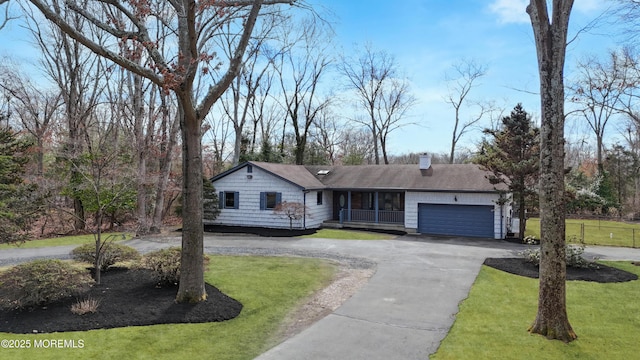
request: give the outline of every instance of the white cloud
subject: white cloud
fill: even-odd
[[[490,11],[498,16],[498,22],[503,24],[514,23],[528,23],[530,20],[526,12],[526,8],[528,4],[528,0],[494,0],[489,6]]]

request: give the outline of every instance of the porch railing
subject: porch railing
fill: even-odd
[[[378,210],[378,223],[404,224],[404,211],[400,211]],[[356,222],[369,222],[376,223],[376,210],[367,210],[351,209],[351,215],[350,220]],[[347,215],[348,210],[343,210],[342,219],[343,221],[347,221],[350,219]]]

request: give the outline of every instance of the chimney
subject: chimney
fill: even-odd
[[[430,168],[431,166],[431,155],[425,153],[419,155],[419,166],[420,170],[426,170]]]

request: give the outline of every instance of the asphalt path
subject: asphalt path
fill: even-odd
[[[466,298],[484,260],[488,257],[516,257],[526,246],[503,241],[456,238],[440,238],[407,235],[391,240],[370,241],[290,238],[268,238],[244,235],[218,235],[206,234],[204,242],[205,252],[227,254],[289,255],[329,258],[345,262],[354,267],[375,267],[376,271],[367,284],[331,314],[261,355],[257,359],[425,359],[434,353],[454,322],[459,303]],[[9,249],[0,251],[0,267],[39,258],[67,258],[74,245],[49,248],[31,249]],[[588,247],[584,256],[606,260],[640,260],[640,249],[597,247]],[[147,237],[125,241],[143,253],[166,247],[180,245],[180,236],[166,236],[161,238]]]

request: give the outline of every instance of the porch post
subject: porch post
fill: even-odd
[[[378,223],[379,221],[379,193],[376,191],[374,194],[374,209],[375,219],[375,223]]]
[[[351,207],[352,195],[351,191],[348,191],[347,204],[347,221],[351,222]]]

